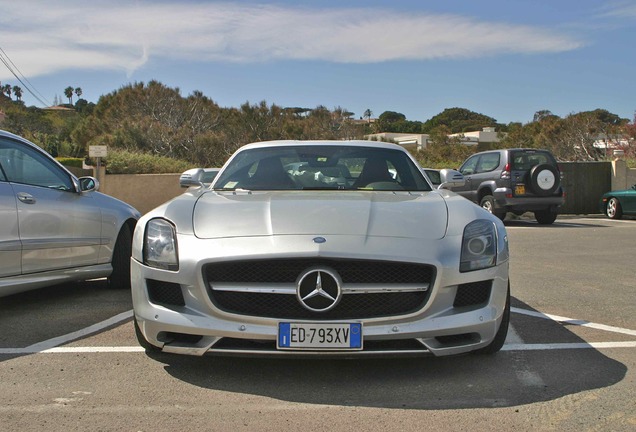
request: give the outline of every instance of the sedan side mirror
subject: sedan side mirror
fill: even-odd
[[[464,176],[459,171],[448,169],[442,169],[440,172],[440,177],[441,183],[438,187],[438,189],[451,189],[455,187],[460,187],[464,186],[465,182]]]
[[[84,176],[86,177],[81,177],[77,180],[79,180],[79,191],[82,192],[87,192],[96,191],[98,190],[100,185],[98,180],[94,177],[88,176]]]
[[[204,186],[203,181],[204,170],[201,168],[195,168],[186,171],[181,174],[179,181],[179,183],[182,188],[195,187],[200,187]]]

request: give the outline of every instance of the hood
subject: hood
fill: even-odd
[[[280,235],[347,235],[371,237],[401,237],[423,239],[439,239],[445,236],[447,224],[447,207],[441,195],[435,192],[418,193],[400,192],[313,191],[253,192],[215,192],[211,191],[201,196],[195,205],[193,217],[194,232],[197,237],[209,239],[216,238]]]

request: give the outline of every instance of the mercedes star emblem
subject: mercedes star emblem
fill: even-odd
[[[337,273],[333,270],[326,268],[312,268],[305,271],[298,280],[297,289],[297,297],[301,304],[307,309],[316,312],[325,312],[335,307],[341,299],[341,282]]]

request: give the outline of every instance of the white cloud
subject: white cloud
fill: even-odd
[[[583,43],[568,35],[544,28],[488,22],[459,16],[421,13],[409,14],[383,9],[316,9],[232,3],[153,2],[149,0],[133,3],[122,1],[78,1],[54,2],[40,0],[4,5],[0,19],[0,45],[25,75],[32,77],[68,69],[101,69],[126,71],[130,74],[150,60],[187,61],[259,62],[282,60],[316,60],[347,63],[367,63],[397,60],[461,59],[512,53],[530,53],[561,52],[579,48]],[[0,80],[9,77],[9,72],[3,68],[0,72]]]
[[[602,13],[603,16],[613,18],[617,18],[632,19],[636,18],[636,4],[632,1],[626,1],[611,1],[604,5],[604,13]]]

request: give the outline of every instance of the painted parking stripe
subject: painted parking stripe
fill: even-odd
[[[98,332],[104,329],[129,319],[133,317],[133,311],[131,310],[119,314],[106,320],[77,331],[69,333],[65,335],[57,337],[22,348],[4,348],[0,349],[0,354],[19,354],[40,353],[44,353],[58,346],[72,341]],[[117,347],[121,348],[125,347]]]
[[[621,348],[636,348],[636,341],[632,341],[628,342],[616,342],[570,343],[535,344],[507,344],[502,347],[502,351],[533,351],[554,350],[577,349],[598,349]]]
[[[551,320],[566,324],[592,328],[605,331],[636,336],[636,330],[632,330],[618,327],[604,325],[583,320],[579,320],[550,314],[545,314],[540,312],[517,308],[511,308],[511,312],[539,318]]]
[[[532,223],[525,225],[506,225],[506,231],[515,230],[529,230],[544,226],[537,223]],[[591,226],[587,224],[567,223],[558,223],[556,222],[549,226],[554,228],[563,227],[586,228]]]

